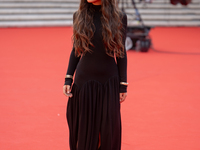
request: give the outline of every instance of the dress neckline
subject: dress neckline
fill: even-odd
[[[101,5],[96,5],[92,4],[92,8],[96,11],[100,11],[101,9]]]

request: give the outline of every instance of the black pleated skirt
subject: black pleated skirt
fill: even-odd
[[[70,150],[98,150],[99,145],[99,138],[100,140],[100,147],[99,149],[104,150],[121,150],[121,118],[120,113],[119,90],[119,76],[114,76],[110,78],[103,84],[95,80],[90,80],[85,83],[80,87],[74,83],[72,87],[72,91],[73,97],[69,98],[67,106],[67,119],[69,128]]]

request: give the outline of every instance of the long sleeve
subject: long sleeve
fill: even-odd
[[[73,76],[76,69],[76,67],[79,61],[81,56],[77,57],[76,55],[75,57],[75,52],[74,47],[71,52],[69,61],[67,73],[65,74],[70,75],[72,75]],[[73,80],[74,79],[69,78],[65,78],[65,85],[71,85]]]
[[[68,69],[66,75],[72,75],[73,76],[76,69],[76,67],[79,61],[81,56],[77,57],[75,54],[75,49],[74,46],[71,52],[69,61],[68,65]],[[71,78],[65,78],[65,82],[64,85],[71,85],[73,81],[73,79]],[[74,21],[75,13],[74,13],[73,17],[73,21]]]
[[[127,17],[125,13],[124,12],[122,21],[123,25],[123,37],[124,53],[124,57],[122,58],[116,58],[117,62],[117,64],[119,72],[120,82],[127,82],[127,56],[125,46],[126,35],[127,23]],[[120,93],[124,93],[127,92],[127,86],[125,85],[120,85]]]

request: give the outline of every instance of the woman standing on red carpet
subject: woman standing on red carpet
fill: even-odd
[[[67,119],[69,128],[70,144],[70,150],[121,150],[121,126],[120,103],[125,100],[127,93],[127,58],[125,48],[125,42],[127,23],[127,16],[117,8],[116,1],[114,0],[81,0],[79,8],[73,15],[73,48],[71,52],[67,73],[65,79],[65,84],[63,87],[63,93],[69,98],[67,106]],[[75,70],[76,70],[73,86],[71,87]]]

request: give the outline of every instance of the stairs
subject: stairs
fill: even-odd
[[[0,0],[0,27],[24,27],[47,26],[72,26],[72,16],[73,12],[77,10],[80,0]],[[169,0],[153,0],[153,3],[149,4],[138,3],[139,0],[135,0],[140,13],[145,25],[152,26],[200,26],[200,0],[192,0],[192,3],[185,7],[179,4],[175,6],[170,4]],[[128,26],[137,26],[138,22],[135,19],[135,10],[134,10],[130,0],[124,0],[126,9],[125,10],[128,16]],[[121,8],[122,5],[120,1],[119,7]]]
[[[191,1],[193,2],[186,6],[180,5],[182,4],[174,5],[170,4],[170,0],[153,0],[153,3],[144,5],[145,4],[140,3],[139,5],[137,2],[137,7],[140,13],[145,25],[152,26],[200,26],[200,0],[193,0]],[[138,24],[134,16],[135,12],[131,3],[131,0],[123,0],[126,2],[125,5],[126,8],[125,11],[127,13],[129,21],[129,26],[133,26]]]
[[[72,24],[72,13],[78,9],[79,0],[0,0],[0,27],[22,27],[43,26],[71,26]]]

